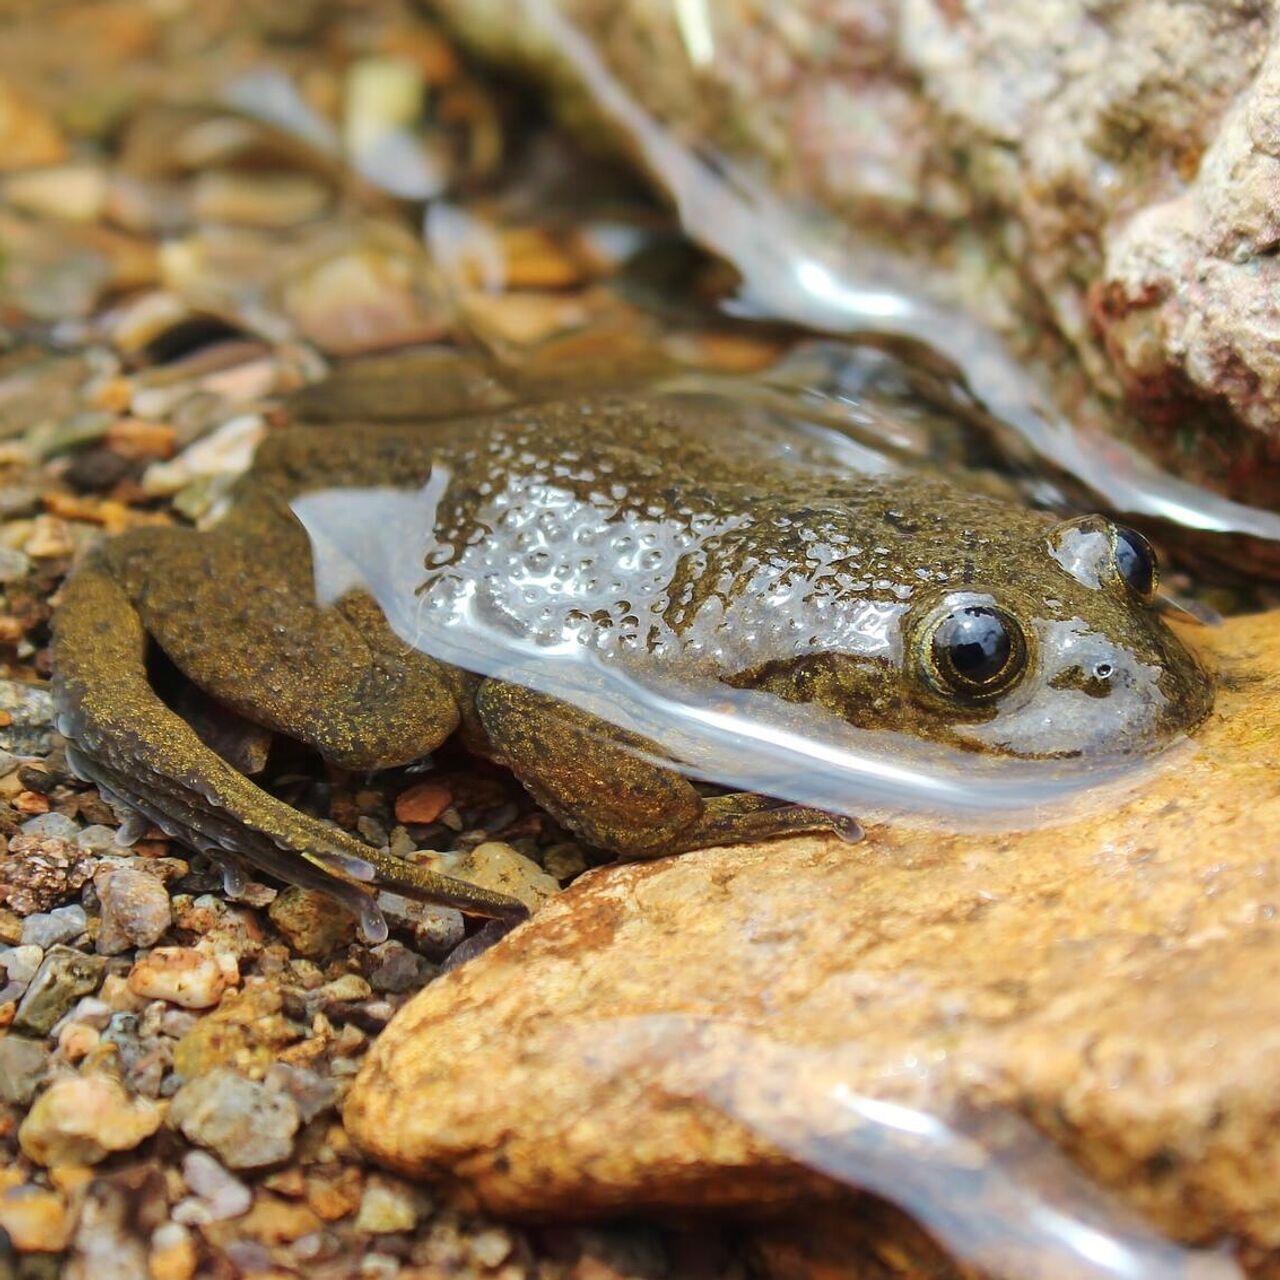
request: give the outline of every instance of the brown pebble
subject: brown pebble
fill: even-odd
[[[136,994],[151,999],[163,999],[187,1008],[206,1008],[217,1004],[227,985],[226,975],[215,959],[193,948],[181,947],[159,947],[139,959],[130,972],[128,980],[130,989]]]
[[[450,806],[453,798],[449,789],[437,782],[423,782],[410,787],[397,797],[395,803],[395,817],[400,823],[425,824],[433,822]]]

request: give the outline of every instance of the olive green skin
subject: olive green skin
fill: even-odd
[[[302,495],[335,487],[419,489],[442,466],[449,481],[435,514],[436,553],[422,574],[422,596],[447,604],[463,584],[533,638],[575,637],[613,662],[764,691],[793,703],[813,703],[847,721],[977,750],[1027,757],[1148,752],[1200,721],[1211,705],[1211,684],[1191,655],[1115,569],[1105,520],[1057,525],[1051,518],[923,476],[850,477],[765,435],[745,431],[732,407],[691,396],[603,394],[434,421],[368,421],[288,428],[269,435],[224,520],[211,531],[142,528],[108,542],[74,574],[55,620],[55,693],[78,769],[191,843],[357,901],[371,880],[486,914],[517,914],[509,900],[414,868],[284,806],[227,765],[149,690],[143,658],[148,636],[200,688],[245,718],[314,746],[328,761],[357,770],[412,762],[458,731],[469,748],[507,765],[556,819],[625,858],[825,828],[852,834],[850,821],[744,794],[705,798],[680,774],[652,762],[653,746],[537,692],[448,666],[403,644],[369,596],[357,590],[325,609],[313,594],[309,539],[290,506]],[[931,637],[949,610],[972,603],[998,606],[1021,630],[1025,660],[1012,680],[988,690],[957,692],[939,669]],[[526,596],[532,554],[572,589]]]

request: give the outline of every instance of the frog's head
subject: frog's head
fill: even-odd
[[[813,653],[774,666],[766,678],[746,681],[792,700],[818,703],[853,723],[902,731],[972,749],[1025,758],[1133,754],[1155,749],[1202,720],[1212,705],[1212,685],[1201,666],[1158,614],[1156,557],[1143,535],[1097,515],[1051,524],[1026,511],[995,538],[972,538],[958,567],[926,575],[894,613],[879,654]]]

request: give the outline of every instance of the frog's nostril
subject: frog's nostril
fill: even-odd
[[[1097,663],[1093,669],[1093,674],[1096,679],[1102,680],[1106,680],[1110,678],[1115,670],[1111,662],[1103,661]]]

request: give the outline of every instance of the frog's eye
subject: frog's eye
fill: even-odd
[[[1158,581],[1156,557],[1149,543],[1139,532],[1097,515],[1089,515],[1066,521],[1049,531],[1048,546],[1050,555],[1082,585],[1097,590],[1122,584],[1144,603],[1151,603],[1155,598]]]
[[[1158,583],[1157,563],[1154,551],[1144,536],[1132,529],[1122,526],[1114,526],[1113,558],[1117,572],[1139,598],[1148,603],[1155,599]]]
[[[988,697],[1006,689],[1020,676],[1026,665],[1027,649],[1025,638],[1016,620],[1005,611],[993,605],[967,604],[942,614],[931,626],[926,636],[925,663],[932,682],[943,691],[971,697]]]

